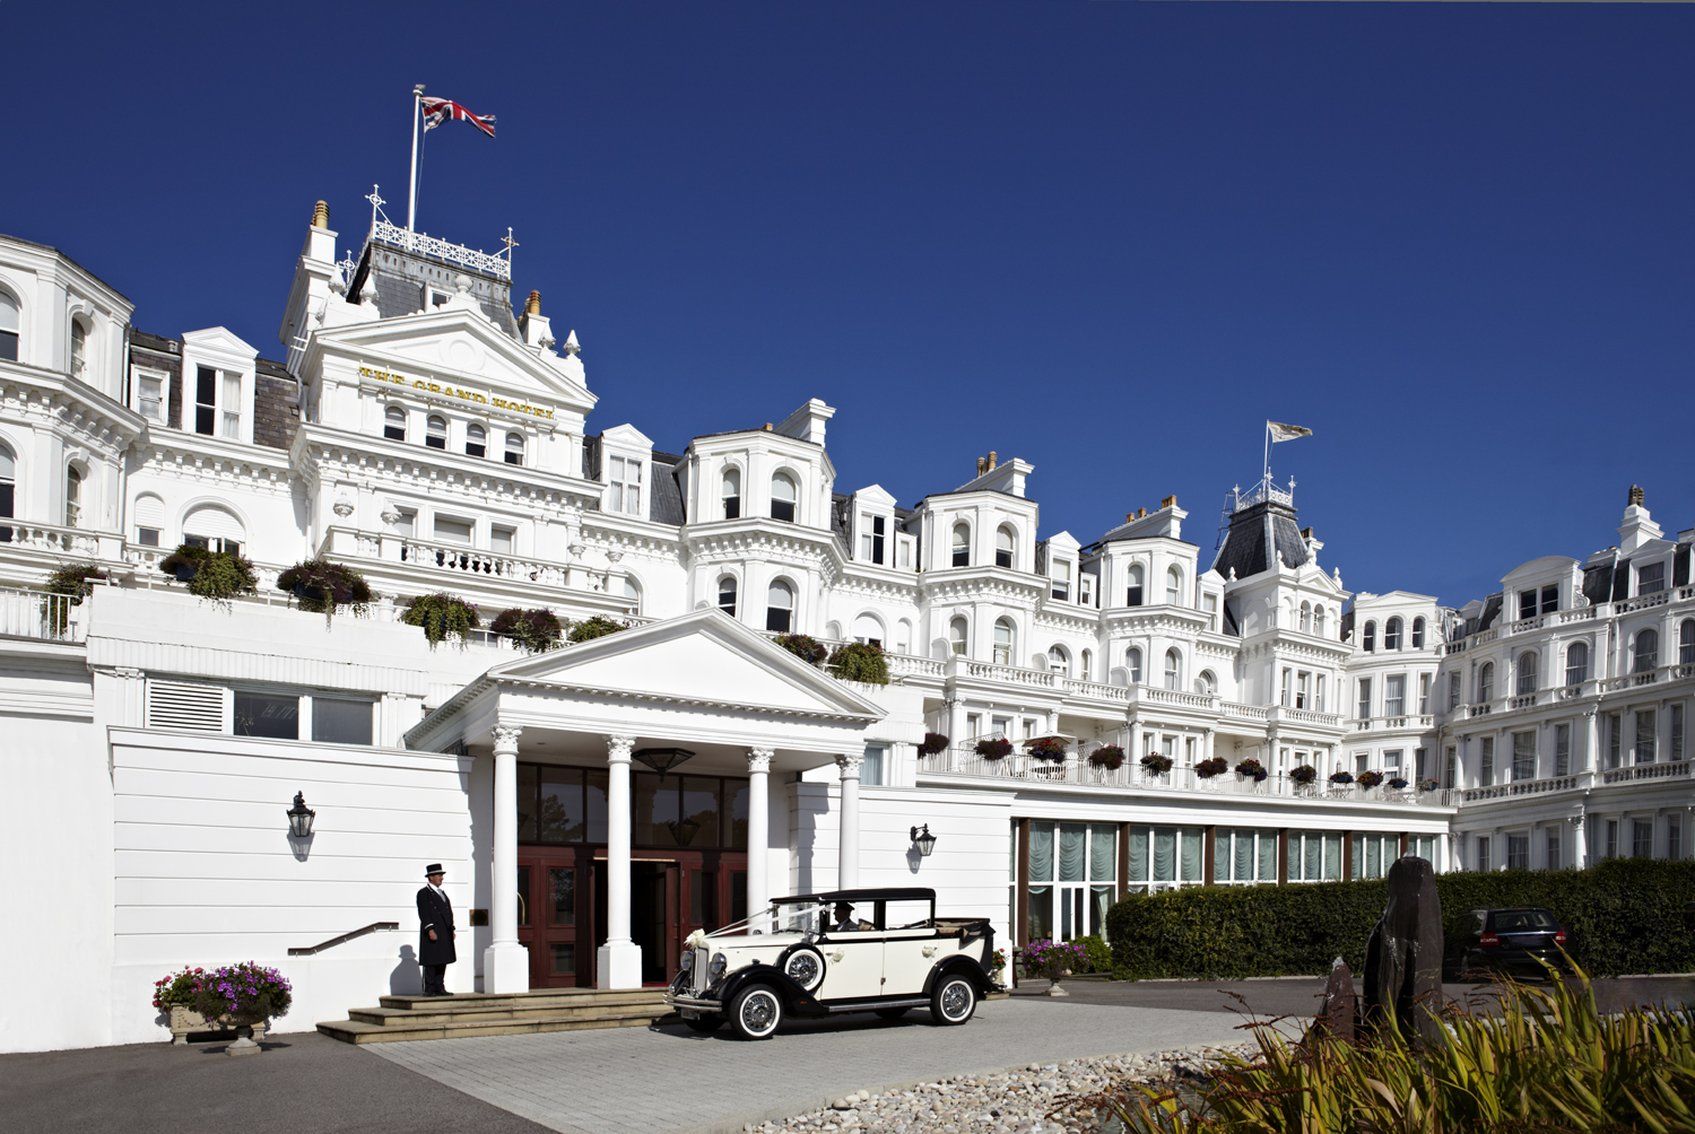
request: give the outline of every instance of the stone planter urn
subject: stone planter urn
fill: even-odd
[[[1061,987],[1061,980],[1071,975],[1071,969],[1059,969],[1056,975],[1050,976],[1050,985],[1045,994],[1052,997],[1064,997],[1069,995],[1068,991]]]
[[[220,1033],[233,1033],[237,1036],[232,1045],[246,1039],[255,1054],[259,1049],[256,1040],[262,1040],[266,1029],[266,1022],[262,1020],[252,1024],[239,1024],[228,1018],[209,1020],[197,1011],[178,1005],[172,1005],[170,1009],[169,1025],[173,1045],[186,1045],[190,1034],[215,1032]]]

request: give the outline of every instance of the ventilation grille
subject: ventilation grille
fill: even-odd
[[[148,687],[146,713],[148,727],[185,729],[212,732],[223,732],[224,690],[218,687],[155,681],[150,681]]]

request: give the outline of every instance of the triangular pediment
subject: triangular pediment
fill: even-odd
[[[479,311],[457,307],[319,331],[312,340],[316,353],[348,357],[361,366],[380,367],[406,378],[488,389],[514,399],[562,405],[586,414],[597,400],[587,387],[563,371],[570,363],[537,352],[503,332]]]
[[[623,693],[649,700],[728,705],[791,715],[874,720],[884,716],[882,709],[819,669],[804,662],[714,607],[602,637],[568,648],[504,664],[489,671],[489,681],[532,683],[574,689]]]

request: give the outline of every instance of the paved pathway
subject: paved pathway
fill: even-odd
[[[371,1045],[364,1050],[554,1130],[574,1134],[669,1134],[673,1132],[739,1131],[743,1123],[803,1113],[859,1088],[875,1090],[936,1078],[1097,1055],[1239,1041],[1235,1018],[1220,1012],[1110,1006],[1021,997],[982,1005],[975,1020],[962,1027],[936,1028],[923,1010],[895,1023],[856,1016],[824,1022],[794,1023],[772,1040],[749,1043],[719,1035],[699,1037],[678,1026]]]

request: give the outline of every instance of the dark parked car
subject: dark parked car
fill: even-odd
[[[1544,964],[1560,969],[1570,967],[1565,955],[1571,951],[1570,934],[1551,911],[1544,908],[1526,907],[1472,911],[1475,922],[1468,939],[1462,942],[1456,968],[1462,978],[1493,971],[1521,977],[1545,977],[1548,971]]]

